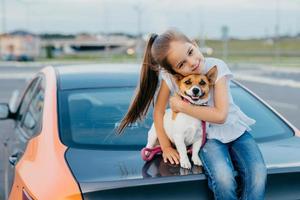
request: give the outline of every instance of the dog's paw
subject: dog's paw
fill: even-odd
[[[191,169],[191,164],[188,158],[188,157],[185,158],[180,160],[180,164],[182,168],[189,169]]]
[[[192,156],[192,160],[194,164],[195,165],[202,166],[202,162],[198,155],[194,156]]]
[[[190,174],[190,170],[185,168],[180,168],[180,175],[189,175]]]

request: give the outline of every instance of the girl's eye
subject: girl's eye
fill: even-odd
[[[186,61],[183,61],[178,67],[179,69],[183,67]]]
[[[189,52],[189,55],[192,55],[193,54],[193,50],[192,48]]]
[[[205,81],[201,80],[199,84],[201,85],[205,85],[207,83]]]
[[[190,82],[192,81],[188,80],[184,82],[186,83],[184,84],[190,85],[192,83]]]

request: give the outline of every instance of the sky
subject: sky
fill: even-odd
[[[228,26],[228,36],[238,38],[248,38],[271,37],[275,35],[275,28],[278,24],[278,33],[281,35],[295,35],[300,33],[300,0],[224,0],[220,1],[212,0],[0,0],[0,33],[4,28],[7,32],[15,30],[27,30],[34,33],[54,33],[73,34],[85,32],[88,33],[105,33],[122,32],[132,34],[147,34],[151,32],[161,33],[167,29],[174,27],[191,37],[222,38],[222,26]],[[3,5],[5,5],[5,12],[3,12]],[[5,20],[5,29],[3,26]]]

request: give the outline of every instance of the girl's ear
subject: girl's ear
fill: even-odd
[[[217,77],[218,71],[217,72],[217,67],[216,65],[212,67],[206,74],[207,78],[208,78],[209,82],[210,85],[214,85],[215,82]]]

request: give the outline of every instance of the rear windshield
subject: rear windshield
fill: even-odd
[[[60,135],[62,142],[68,146],[83,148],[104,148],[121,149],[126,148],[130,149],[141,148],[146,144],[147,138],[147,133],[152,124],[152,107],[149,112],[144,121],[135,123],[126,129],[122,135],[117,135],[116,130],[122,118],[126,112],[134,94],[134,88],[129,87],[123,88],[102,88],[92,89],[68,90],[59,92],[59,123]],[[272,139],[292,136],[293,132],[286,124],[271,111],[255,98],[247,92],[234,84],[232,84],[231,89],[234,100],[247,115],[255,119],[257,123],[251,127],[252,129],[251,133],[258,142]]]
[[[129,147],[139,146],[140,147],[146,144],[147,132],[151,126],[152,122],[152,109],[148,110],[150,111],[144,121],[135,123],[130,126],[120,135],[116,134],[116,129],[127,110],[132,97],[134,93],[134,88],[125,88],[112,88],[90,89],[79,90],[63,91],[60,96],[59,110],[60,120],[60,131],[63,142],[70,146],[76,147],[107,148]]]

